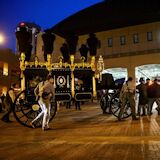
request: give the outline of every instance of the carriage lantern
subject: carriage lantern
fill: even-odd
[[[99,76],[101,82],[102,80],[102,72],[104,69],[104,61],[102,55],[100,55],[97,63],[97,69],[99,72]]]

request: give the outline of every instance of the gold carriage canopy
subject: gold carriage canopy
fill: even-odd
[[[48,73],[53,74],[55,80],[62,86],[65,80],[63,79],[64,73],[70,72],[70,77],[67,77],[65,78],[67,82],[66,84],[69,90],[68,91],[64,91],[59,89],[59,92],[62,93],[67,92],[71,92],[71,96],[74,97],[75,95],[75,87],[74,89],[75,83],[81,83],[81,85],[85,79],[86,81],[88,76],[92,80],[88,83],[92,85],[92,87],[90,87],[92,90],[92,96],[95,97],[96,97],[96,78],[100,78],[101,76],[100,72],[101,73],[104,67],[103,59],[101,55],[97,64],[97,69],[99,73],[100,74],[96,74],[96,63],[95,56],[92,56],[91,59],[90,64],[89,62],[85,62],[83,57],[81,57],[81,62],[79,63],[75,63],[74,60],[74,55],[71,55],[70,58],[70,63],[63,63],[63,57],[60,57],[58,63],[51,63],[51,56],[49,53],[47,56],[47,61],[45,62],[39,62],[37,57],[34,58],[36,59],[32,62],[29,62],[25,61],[25,54],[23,53],[21,53],[20,59],[21,79],[21,88],[22,90],[26,89],[28,83],[25,82],[28,81],[29,77],[33,77],[31,76],[37,72],[35,71],[37,71],[41,72],[41,73],[42,77],[42,79],[45,78]],[[63,74],[63,76],[57,75],[54,73],[59,73],[61,72],[60,71],[64,71]],[[25,74],[28,72],[25,71],[29,70],[30,73],[29,74]],[[81,78],[77,78],[80,74]],[[57,77],[58,78],[60,82],[57,81]],[[41,71],[42,71],[42,70],[46,72],[42,72]],[[83,77],[83,76],[85,76],[84,80]],[[56,82],[55,85],[57,85]],[[58,71],[59,71],[59,72],[55,72]],[[69,82],[67,81],[70,80]]]

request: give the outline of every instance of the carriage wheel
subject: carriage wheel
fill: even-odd
[[[39,114],[41,110],[39,104],[37,102],[35,97],[33,93],[28,90],[25,90],[23,91],[17,95],[16,99],[15,99],[13,111],[15,117],[18,122],[23,125],[29,127],[33,127],[30,124],[33,119]],[[57,108],[57,106],[55,102],[51,102],[51,111],[50,122],[53,119],[56,114]],[[42,118],[40,118],[35,124],[36,127],[40,127],[42,123]]]
[[[119,100],[119,98],[120,92],[118,92],[114,94],[111,99],[110,105],[111,111],[114,116],[118,117],[120,110],[121,104]],[[130,116],[131,116],[131,108],[129,103],[128,102],[125,106],[124,112],[122,116],[122,119],[127,118]]]

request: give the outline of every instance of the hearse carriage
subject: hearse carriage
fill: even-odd
[[[71,64],[62,62],[62,57],[60,57],[60,61],[57,63],[51,63],[51,57],[52,56],[48,55],[47,62],[39,62],[36,56],[34,62],[29,62],[25,61],[25,57],[24,53],[21,53],[20,61],[21,75],[21,92],[17,96],[14,103],[14,108],[13,112],[15,117],[18,122],[25,126],[30,127],[30,123],[38,114],[41,110],[38,104],[37,99],[34,93],[35,88],[40,81],[45,81],[48,74],[51,74],[54,79],[55,96],[55,100],[51,101],[51,121],[56,114],[57,110],[57,101],[70,102],[73,98],[77,101],[87,101],[92,99],[92,97],[96,95],[95,78],[95,68],[94,64],[95,56],[90,63],[85,63],[82,58],[82,62],[78,63],[71,62]],[[74,89],[75,80],[78,80],[82,82],[82,90],[76,93]],[[41,121],[35,125],[41,126]]]
[[[60,49],[63,57],[60,58],[58,63],[51,63],[51,57],[54,47],[53,47],[55,36],[49,28],[42,34],[42,38],[44,46],[44,58],[45,62],[39,62],[36,56],[33,62],[30,61],[31,57],[32,46],[30,43],[30,35],[27,30],[27,25],[22,25],[16,32],[16,36],[19,48],[20,58],[21,80],[21,92],[17,96],[14,103],[14,110],[13,108],[14,115],[18,122],[27,127],[31,127],[30,123],[38,114],[41,110],[38,104],[37,99],[34,93],[34,89],[38,83],[38,82],[46,80],[47,75],[50,74],[54,77],[55,99],[51,103],[51,121],[56,114],[57,110],[57,102],[60,101],[68,102],[74,99],[77,101],[86,101],[91,100],[94,96],[95,98],[97,93],[96,86],[96,75],[99,75],[99,82],[100,90],[107,90],[106,94],[101,97],[101,102],[100,104],[103,111],[105,111],[109,103],[109,107],[113,115],[117,116],[119,112],[120,108],[119,97],[119,88],[116,88],[116,86],[111,75],[103,75],[100,73],[104,70],[104,65],[102,56],[100,56],[96,66],[95,63],[96,52],[98,45],[98,38],[93,34],[89,34],[89,38],[87,39],[87,43],[89,48],[85,47],[81,47],[79,50],[81,55],[81,63],[74,63],[74,55],[76,52],[78,42],[78,38],[76,34],[72,32],[66,33],[65,42]],[[81,82],[81,90],[75,93],[75,83],[78,83],[74,80]],[[127,104],[123,117],[124,118],[130,116],[130,109]],[[87,63],[87,55],[88,49],[90,53],[90,57],[91,61]],[[114,93],[108,94],[110,89],[114,90]],[[41,125],[41,121],[38,122],[37,127]],[[97,84],[97,90],[98,88],[98,82]],[[99,74],[96,72],[99,71]]]

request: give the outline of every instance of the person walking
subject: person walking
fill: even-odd
[[[120,97],[120,101],[122,102],[120,110],[118,117],[118,120],[121,120],[122,118],[123,112],[124,114],[125,107],[127,103],[128,101],[129,103],[131,108],[132,116],[132,120],[138,120],[137,116],[136,118],[135,107],[135,101],[134,97],[135,93],[135,85],[133,81],[133,78],[131,77],[129,77],[125,84],[123,86],[121,90]]]
[[[35,123],[43,114],[42,126],[42,130],[46,130],[49,129],[50,112],[51,106],[51,102],[53,98],[54,100],[55,95],[54,82],[54,80],[52,76],[50,74],[47,79],[48,80],[44,82],[40,82],[36,88],[35,91],[36,95],[37,93],[37,88],[39,88],[38,98],[39,96],[38,104],[40,105],[41,109],[41,111],[35,119],[30,123],[33,128],[35,128],[34,122]]]

